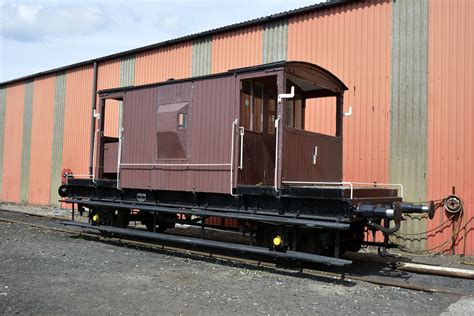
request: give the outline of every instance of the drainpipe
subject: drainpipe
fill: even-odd
[[[94,170],[93,169],[94,150],[95,144],[94,145],[95,139],[95,111],[96,107],[97,89],[97,77],[98,71],[97,66],[97,62],[94,62],[93,75],[92,102],[91,121],[90,142],[90,147],[89,168],[89,175],[93,175]]]

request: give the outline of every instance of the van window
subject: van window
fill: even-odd
[[[242,80],[241,99],[241,125],[247,130],[258,132],[263,132],[264,103],[264,87],[263,83],[250,80]]]
[[[186,129],[187,127],[187,113],[178,113],[178,129]]]
[[[250,130],[251,128],[251,123],[252,101],[252,86],[251,81],[247,80],[242,81],[241,98],[241,126],[245,128],[246,130]]]

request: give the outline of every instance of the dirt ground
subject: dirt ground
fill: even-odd
[[[177,252],[136,249],[105,242],[84,239],[76,235],[16,224],[0,222],[0,314],[176,314],[191,315],[252,314],[295,315],[318,314],[365,314],[430,315],[442,313],[456,315],[474,313],[474,302],[472,297],[474,282],[468,280],[395,272],[383,265],[370,260],[357,260],[347,272],[361,274],[373,274],[410,283],[423,284],[455,290],[466,295],[430,293],[377,285],[348,279],[343,281],[320,277],[311,277],[290,269],[264,268],[227,262],[192,255],[188,257]],[[60,226],[56,220],[16,213],[0,211],[0,217],[32,222],[43,225]],[[428,260],[447,263],[454,258],[439,257]]]

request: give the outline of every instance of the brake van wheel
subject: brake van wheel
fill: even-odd
[[[156,220],[156,224],[155,231],[159,233],[162,233],[168,229],[174,228],[175,226],[175,222],[172,222],[177,218],[176,214],[156,214],[157,219]],[[154,230],[154,224],[153,213],[147,212],[141,212],[141,217],[142,225],[143,223],[146,227],[148,231],[153,232]],[[168,220],[163,220],[163,218],[165,218]]]

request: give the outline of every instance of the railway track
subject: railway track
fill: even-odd
[[[99,232],[89,231],[85,229],[70,228],[39,224],[16,219],[0,217],[0,222],[24,225],[40,229],[53,231],[80,236],[88,240],[112,243],[118,245],[138,248],[142,250],[147,250],[158,251],[181,256],[192,257],[202,260],[210,260],[224,262],[230,264],[262,269],[275,272],[280,271],[282,267],[275,263],[271,262],[254,260],[246,258],[231,256],[208,252],[192,250],[187,250],[170,246],[166,246],[155,243],[116,236],[103,236]],[[338,272],[319,270],[312,268],[297,268],[293,267],[285,267],[293,273],[297,273],[298,277],[319,278],[329,279],[333,281],[340,282],[361,281],[382,286],[396,287],[418,291],[433,293],[439,293],[459,296],[463,296],[466,294],[451,289],[436,287],[427,284],[413,283],[409,283],[405,280],[396,280],[370,275],[360,275],[351,273],[347,271]],[[48,218],[54,220],[64,220],[59,218]]]

